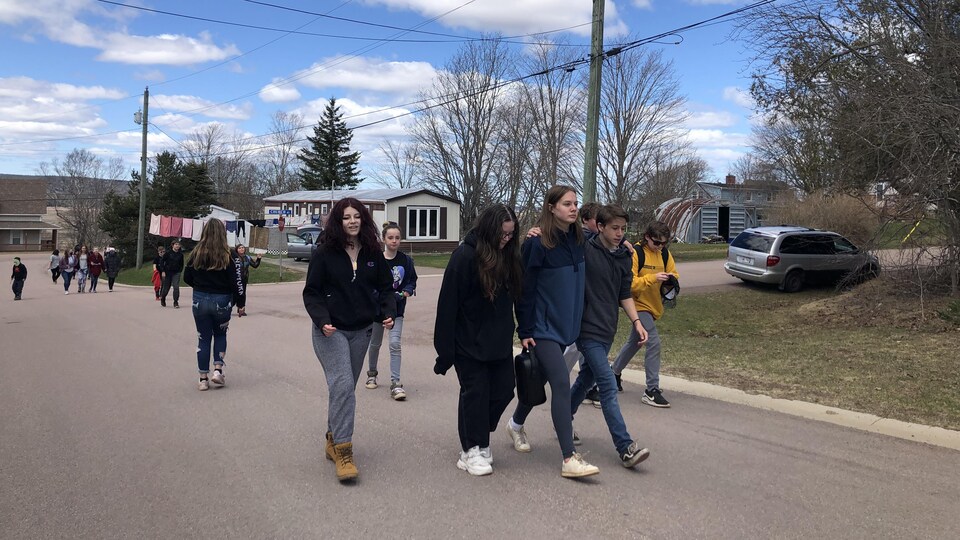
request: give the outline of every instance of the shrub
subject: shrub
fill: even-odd
[[[879,217],[863,200],[847,195],[829,195],[821,193],[807,194],[801,199],[784,201],[780,206],[767,210],[765,220],[766,224],[787,224],[829,230],[843,235],[862,247],[872,240],[879,226]]]

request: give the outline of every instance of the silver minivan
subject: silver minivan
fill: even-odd
[[[781,290],[788,292],[797,292],[809,283],[854,283],[877,276],[880,272],[880,265],[876,256],[860,249],[841,235],[833,232],[794,226],[769,226],[746,229],[736,237],[729,247],[727,260],[723,267],[727,273],[742,280],[778,285]]]
[[[305,225],[298,228],[296,233],[291,232],[286,234],[287,244],[287,255],[298,261],[305,259],[309,260],[320,236],[323,230],[319,225]]]

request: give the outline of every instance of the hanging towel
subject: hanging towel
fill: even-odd
[[[184,219],[180,217],[171,217],[171,236],[174,237],[179,238],[183,236],[182,232]]]
[[[229,231],[227,233],[227,242],[228,246],[232,247],[236,246],[237,242],[237,236],[235,232]]]
[[[161,216],[157,215],[151,213],[150,219],[150,223],[149,234],[160,236],[161,219]]]
[[[170,237],[171,235],[172,221],[171,217],[167,216],[161,216],[160,221],[160,237]]]
[[[237,227],[237,222],[235,221],[226,221],[225,223],[226,231],[229,233],[236,233]]]
[[[248,220],[248,224],[249,222],[252,226],[259,227],[265,227],[266,225],[266,220],[261,219],[259,220]]]
[[[181,233],[183,238],[192,238],[194,221],[193,219],[185,218],[182,223],[182,229]]]
[[[192,227],[193,228],[192,232],[191,239],[195,241],[199,241],[200,240],[204,224],[204,221],[200,219],[194,219]]]

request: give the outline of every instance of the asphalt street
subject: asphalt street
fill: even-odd
[[[403,382],[410,398],[405,402],[392,402],[387,385],[372,391],[359,386],[355,448],[360,480],[341,486],[323,452],[327,396],[323,373],[310,344],[310,328],[297,283],[251,286],[247,317],[230,321],[225,388],[199,392],[196,386],[196,340],[187,287],[182,309],[161,308],[149,289],[117,286],[117,291],[67,295],[42,272],[44,255],[25,256],[31,272],[20,303],[8,289],[0,297],[0,531],[2,538],[356,538],[378,536],[428,538],[956,538],[960,525],[960,452],[665,390],[674,407],[662,411],[640,403],[641,388],[629,384],[619,398],[632,435],[651,450],[651,457],[634,471],[621,468],[599,410],[585,405],[575,419],[587,460],[601,467],[601,475],[581,481],[560,478],[560,453],[546,406],[533,411],[526,425],[534,452],[516,454],[502,430],[492,435],[495,474],[477,479],[457,469],[456,409],[458,386],[453,370],[444,377],[433,374],[432,328],[440,276],[425,270],[416,296],[410,300],[404,331]],[[386,345],[381,352],[381,373],[389,370]],[[669,365],[669,343],[664,343],[665,365]]]

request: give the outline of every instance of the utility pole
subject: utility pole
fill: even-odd
[[[143,261],[144,236],[145,216],[146,188],[147,160],[148,107],[149,95],[149,90],[146,86],[143,99],[143,108],[142,115],[138,112],[135,116],[135,122],[142,125],[142,146],[141,165],[140,188],[138,240],[137,242],[136,267],[138,270],[142,267]]]
[[[591,57],[588,92],[583,184],[583,203],[596,202],[596,176],[598,164],[599,112],[601,84],[602,64],[604,58],[603,47],[604,13],[605,0],[593,0],[593,20],[591,46]]]

